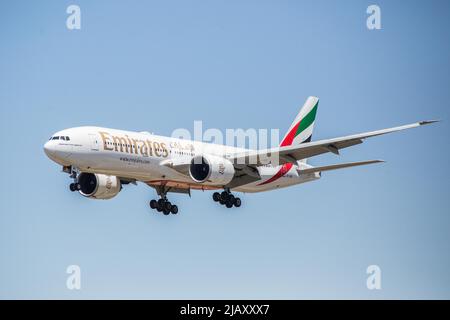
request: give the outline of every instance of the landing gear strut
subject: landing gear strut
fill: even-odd
[[[228,208],[232,208],[233,206],[238,207],[242,206],[241,205],[241,199],[237,197],[236,197],[231,193],[229,189],[227,189],[220,193],[215,191],[213,194],[213,199],[214,201],[226,206]]]
[[[157,189],[158,195],[159,193],[160,199],[158,200],[154,200],[156,199],[151,200],[149,204],[152,209],[155,209],[159,212],[163,212],[164,215],[169,215],[170,213],[174,214],[178,214],[178,209],[177,205],[172,204],[167,198],[166,193],[167,195],[167,190],[166,190],[162,188],[161,189]]]
[[[78,182],[78,172],[73,167],[69,166],[70,167],[63,167],[63,171],[69,173],[70,173],[70,178],[72,178],[74,182],[69,185],[69,189],[73,192],[81,190],[81,186]]]

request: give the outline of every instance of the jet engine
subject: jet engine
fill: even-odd
[[[207,185],[218,185],[222,186],[228,184],[233,179],[235,171],[232,163],[228,160],[222,157],[210,155],[200,155],[192,158],[189,168],[189,173],[192,180],[199,183],[203,183]]]
[[[80,188],[79,192],[84,196],[89,198],[100,199],[111,199],[119,193],[121,189],[121,184],[120,180],[115,176],[111,176],[102,174],[84,173],[80,173],[78,177],[78,183]]]

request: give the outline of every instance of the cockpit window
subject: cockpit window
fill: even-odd
[[[50,140],[61,140],[70,141],[70,140],[69,136],[54,136],[49,139]]]

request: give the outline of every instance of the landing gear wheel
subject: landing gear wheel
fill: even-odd
[[[221,197],[220,197],[222,201],[226,202],[228,198],[229,195],[228,192],[224,191],[221,193]]]
[[[219,202],[221,198],[221,194],[218,192],[214,192],[213,195],[213,199],[215,202]]]
[[[76,191],[76,188],[75,183],[71,183],[69,186],[71,192],[72,190],[72,192]]]
[[[166,211],[168,211],[170,213],[172,206],[172,204],[168,201],[166,201],[164,205],[165,212]]]
[[[231,193],[229,188],[225,188],[224,191],[220,192],[214,192],[212,197],[214,201],[226,206],[228,208],[230,208],[234,206],[236,207],[240,207],[241,205],[241,199],[237,197],[236,197]]]
[[[81,185],[79,183],[75,183],[75,189],[76,191],[80,191],[81,189]]]
[[[178,212],[178,207],[170,202],[167,197],[167,193],[169,192],[171,188],[169,187],[163,186],[159,186],[155,188],[159,197],[159,199],[150,201],[150,207],[155,208],[158,212],[162,212],[165,215],[169,215],[170,213],[177,214]]]

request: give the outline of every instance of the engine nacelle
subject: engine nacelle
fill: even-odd
[[[78,182],[81,188],[79,192],[84,196],[89,198],[100,199],[111,199],[119,193],[121,189],[121,183],[119,179],[115,176],[111,176],[102,174],[84,173],[80,173],[78,177]]]
[[[235,171],[233,164],[228,160],[224,158],[218,156],[208,155],[200,155],[194,157],[191,161],[189,169],[189,173],[192,180],[199,183],[203,183],[206,185],[214,185],[223,186],[228,184],[233,179]]]

